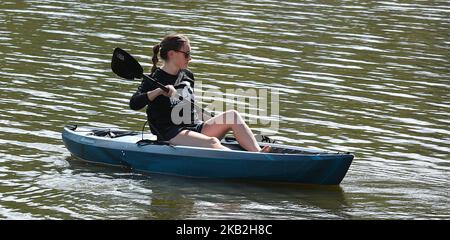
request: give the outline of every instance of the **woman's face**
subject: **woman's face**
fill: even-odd
[[[171,59],[174,63],[175,65],[181,69],[187,69],[189,63],[191,59],[191,54],[190,56],[191,48],[190,43],[187,41],[182,47],[179,51],[173,51],[173,53]]]

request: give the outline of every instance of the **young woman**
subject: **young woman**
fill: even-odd
[[[183,98],[193,101],[194,75],[187,67],[191,59],[191,48],[189,40],[185,35],[173,34],[164,37],[160,44],[153,46],[153,65],[151,76],[156,80],[166,86],[170,91],[165,92],[155,84],[150,81],[143,80],[135,93],[130,100],[130,108],[134,110],[139,110],[148,105],[146,112],[151,128],[152,133],[157,135],[161,139],[169,142],[174,145],[182,145],[204,147],[222,149],[229,149],[222,145],[219,139],[222,139],[228,131],[232,130],[238,142],[244,149],[254,152],[270,152],[270,146],[266,146],[262,149],[258,144],[252,132],[238,112],[233,110],[227,111],[209,119],[204,122],[198,121],[195,117],[195,111],[193,105],[187,101],[180,101],[175,96],[178,90],[182,92]],[[158,58],[158,52],[163,60],[163,64],[161,68],[157,68]],[[190,122],[182,121],[180,124],[180,119],[186,119],[190,119]],[[191,105],[187,109],[185,104]]]

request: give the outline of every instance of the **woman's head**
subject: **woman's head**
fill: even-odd
[[[172,34],[165,36],[161,42],[153,47],[153,54],[152,63],[153,61],[152,74],[156,70],[158,61],[158,52],[162,59],[167,63],[172,64],[181,69],[187,68],[188,64],[191,59],[190,53],[191,49],[190,45],[189,40],[186,36],[179,34]]]

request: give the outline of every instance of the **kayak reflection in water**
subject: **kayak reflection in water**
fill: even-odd
[[[186,36],[178,34],[172,34],[164,37],[162,41],[153,47],[153,52],[151,76],[156,80],[166,86],[170,90],[167,92],[164,91],[151,81],[143,80],[136,91],[130,99],[130,109],[137,110],[147,106],[146,112],[152,133],[157,135],[160,140],[168,141],[174,145],[181,145],[203,147],[221,149],[229,149],[222,145],[220,141],[230,130],[233,131],[235,138],[244,149],[254,152],[271,152],[271,146],[260,147],[251,130],[237,111],[233,110],[226,111],[203,122],[196,119],[195,109],[193,105],[194,97],[193,91],[194,87],[194,76],[192,72],[187,69],[191,58],[191,48],[189,40]],[[164,62],[161,68],[157,67],[158,59],[158,53]],[[180,101],[176,96],[177,92],[188,101]],[[187,116],[190,122],[183,121]]]

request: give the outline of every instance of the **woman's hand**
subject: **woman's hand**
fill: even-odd
[[[174,96],[177,92],[173,85],[166,85],[165,87],[170,91],[166,92],[163,89],[159,88],[156,89],[151,91],[147,92],[147,96],[150,101],[152,101],[157,97],[161,95],[168,97]]]
[[[166,92],[162,89],[159,90],[161,90],[161,94],[167,97],[171,97],[175,96],[177,92],[173,85],[166,85],[165,87],[170,91]]]

